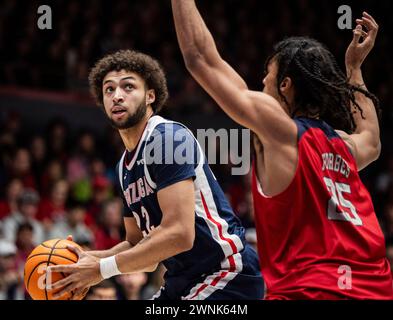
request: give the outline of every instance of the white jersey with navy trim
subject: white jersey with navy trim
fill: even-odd
[[[117,171],[125,207],[124,216],[134,217],[144,236],[148,234],[161,223],[162,213],[157,198],[157,191],[175,183],[190,178],[194,179],[195,193],[195,239],[193,248],[188,251],[167,259],[163,262],[168,271],[166,276],[174,276],[195,277],[220,268],[236,273],[241,272],[243,267],[242,259],[237,258],[245,246],[244,229],[233,212],[223,192],[210,169],[206,159],[198,142],[190,131],[182,124],[167,120],[159,116],[153,116],[149,120],[131,159],[129,151],[125,151],[117,167]]]

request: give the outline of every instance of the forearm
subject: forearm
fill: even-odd
[[[89,254],[96,257],[101,258],[105,258],[114,255],[132,248],[132,246],[130,242],[128,241],[123,241],[110,249],[106,250],[96,250],[88,251]]]
[[[172,8],[176,31],[180,48],[183,54],[186,64],[191,63],[195,59],[202,58],[206,60],[213,59],[219,56],[214,40],[211,34],[201,16],[197,8],[194,0],[172,0]]]
[[[379,126],[377,113],[374,104],[371,99],[367,98],[365,95],[360,92],[356,91],[354,95],[355,95],[355,100],[362,109],[363,117],[359,111],[353,114],[356,125],[355,133],[361,133],[365,131],[369,131],[373,135],[375,139],[379,144]],[[349,79],[350,84],[361,87],[362,89],[367,90],[360,67],[356,68],[347,67],[347,75]],[[354,106],[351,107],[354,108]]]
[[[185,242],[181,240],[181,236],[177,233],[170,229],[165,229],[159,226],[135,246],[128,250],[122,252],[115,255],[117,266],[121,273],[128,273],[145,271],[153,266],[166,259],[182,252],[188,250],[193,246],[188,246]]]
[[[103,259],[101,258],[106,258],[111,256],[115,256],[117,254],[128,250],[132,248],[132,244],[128,241],[123,241],[112,248],[107,250],[100,250],[88,251],[89,254],[98,258]],[[137,271],[141,272],[152,272],[157,269],[158,263],[154,263],[156,264],[149,265]]]

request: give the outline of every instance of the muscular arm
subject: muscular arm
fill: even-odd
[[[381,147],[380,138],[380,134],[378,118],[374,104],[372,101],[361,93],[356,92],[355,97],[356,101],[363,111],[363,116],[358,112],[354,113],[354,118],[356,125],[356,129],[354,133],[350,135],[340,132],[339,133],[347,143],[354,154],[359,171],[364,168],[379,157]],[[374,45],[378,29],[378,25],[372,17],[364,12],[362,19],[357,19],[357,26],[354,31],[354,35],[352,41],[349,46],[346,53],[346,63],[347,75],[351,84],[359,86],[366,90],[361,69],[361,65]],[[362,31],[362,25],[366,28],[368,32]],[[363,38],[362,42],[358,41]]]
[[[135,218],[125,217],[124,221],[126,232],[126,240],[107,250],[99,250],[89,251],[88,253],[98,258],[104,258],[109,257],[128,250],[135,246],[142,240],[143,240],[143,236],[136,222]],[[152,272],[156,270],[158,263],[155,263],[142,269],[137,271],[146,272]]]
[[[354,133],[349,136],[352,141],[352,144],[358,168],[359,171],[364,168],[379,157],[381,148],[379,124],[375,107],[372,101],[362,94],[357,92],[355,95],[356,101],[363,110],[364,119],[360,114],[360,112],[356,112],[354,115],[355,122],[357,127]],[[350,71],[350,82],[356,85],[363,84],[363,89],[366,89],[360,68]]]
[[[281,142],[292,141],[297,131],[295,124],[280,106],[275,99],[266,94],[259,92],[250,91],[242,78],[223,60],[218,52],[213,38],[197,9],[194,0],[172,0],[172,7],[178,41],[188,70],[198,82],[215,100],[219,105],[233,120],[255,132],[264,145],[277,139]]]
[[[194,187],[192,179],[188,179],[169,186],[159,191],[157,195],[160,207],[163,213],[161,224],[151,232],[135,246],[125,251],[119,253],[115,255],[116,262],[119,270],[123,273],[137,272],[144,269],[149,266],[154,265],[166,259],[182,252],[190,250],[193,246],[195,235],[194,218],[195,212]]]
[[[89,254],[98,258],[103,258],[111,256],[126,250],[130,249],[133,246],[126,240],[125,240],[110,249],[104,250],[96,250],[88,251]]]

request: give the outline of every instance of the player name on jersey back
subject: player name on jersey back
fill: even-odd
[[[343,175],[347,178],[349,177],[350,172],[350,168],[346,161],[343,159],[341,155],[332,153],[323,153],[322,156],[323,165],[322,167],[322,171],[328,170],[341,173]]]

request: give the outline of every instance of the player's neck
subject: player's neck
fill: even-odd
[[[311,114],[306,112],[300,111],[299,111],[295,113],[294,117],[300,117],[312,119],[320,119],[319,114]]]
[[[149,108],[146,113],[143,119],[137,124],[131,128],[126,129],[122,130],[119,130],[120,135],[125,146],[128,151],[131,151],[135,149],[143,133],[149,119],[154,115],[152,110]]]

